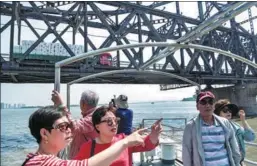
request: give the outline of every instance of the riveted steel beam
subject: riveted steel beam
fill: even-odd
[[[228,6],[228,7],[223,9],[224,12],[219,13],[215,15],[201,23],[198,27],[186,34],[182,37],[175,41],[180,42],[189,42],[193,41],[197,38],[202,36],[202,35],[207,33],[212,30],[216,28],[221,24],[229,20],[235,16],[243,12],[243,11],[256,4],[257,2],[253,3],[245,2],[239,2]],[[165,48],[167,49],[162,50],[158,55],[152,58],[148,61],[142,66],[139,68],[143,69],[147,68],[149,66],[153,63],[157,62],[161,59],[167,56],[176,51],[176,49],[174,48],[168,49],[170,48]]]
[[[115,41],[119,44],[121,44],[119,45],[123,44],[118,37],[114,36],[116,35],[115,33],[108,23],[107,24],[106,18],[100,10],[94,3],[90,2],[89,3],[89,4],[93,11],[95,11],[98,15],[103,24],[105,25],[109,32],[112,36]],[[138,66],[134,59],[133,58],[127,50],[122,50],[127,57],[133,65],[134,66],[136,67],[134,68],[138,68]]]
[[[136,12],[137,11],[134,11],[128,15],[120,24],[118,29],[115,33],[117,34],[115,35],[120,35],[120,37],[125,30],[133,26],[128,22],[135,16]],[[105,47],[109,47],[112,43],[114,41],[110,39],[112,39],[112,35],[109,35],[106,39],[102,44],[100,47],[101,48]],[[125,38],[125,36],[122,37]]]
[[[12,21],[10,27],[11,25],[10,32],[10,48],[9,50],[10,54],[10,58],[11,62],[13,60],[13,56],[14,42],[14,22],[15,24],[14,20],[17,18],[15,18],[15,14],[16,2],[13,2],[12,7],[12,18],[10,18],[14,21]]]
[[[80,28],[79,27],[79,31],[82,36],[82,37],[86,38],[86,40],[90,47],[94,50],[96,50],[97,49],[95,45],[93,43],[88,37],[89,36],[85,35],[85,32]],[[84,38],[84,40],[85,40],[85,39]]]
[[[0,30],[0,34],[7,28],[11,25],[14,20],[14,19],[11,18]]]
[[[30,23],[25,17],[21,19],[27,24],[30,29],[35,35],[37,38],[40,38],[40,36]]]

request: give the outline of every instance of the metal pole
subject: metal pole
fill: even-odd
[[[67,107],[70,111],[70,86],[71,85],[67,84]]]
[[[12,2],[12,15],[11,20],[12,20],[11,24],[10,35],[10,61],[14,60],[13,59],[13,53],[14,39],[14,27],[15,13],[16,2]]]
[[[183,77],[173,74],[160,71],[148,70],[143,71],[139,71],[135,69],[126,69],[124,70],[116,70],[103,72],[90,75],[77,79],[68,83],[70,85],[77,83],[94,78],[98,77],[103,76],[114,74],[125,73],[133,73],[150,74],[155,74],[162,75],[168,77],[179,79],[189,83],[195,86],[199,86],[199,84],[184,77]]]
[[[198,1],[198,5],[199,17],[202,22],[204,18],[203,13],[203,8],[201,0],[199,3]]]
[[[117,55],[116,62],[117,60],[116,65],[119,69],[120,67],[120,52],[121,51],[117,50]],[[118,15],[115,15],[116,26],[120,25],[119,24]],[[117,44],[118,46],[118,43]]]
[[[59,93],[60,91],[60,87],[61,73],[60,67],[55,67],[55,81],[54,90],[58,91]]]
[[[72,37],[73,35],[72,40],[73,45],[75,45],[76,41],[75,43],[76,37],[76,27],[73,27],[73,33]]]
[[[88,42],[87,38],[88,32],[88,28],[87,30],[88,25],[87,10],[87,2],[84,2],[84,37],[83,35],[84,39],[84,52],[88,52]]]
[[[137,13],[138,24],[137,22],[138,26],[138,42],[141,43],[142,43],[142,33],[141,20],[140,13]],[[139,61],[139,66],[143,64],[143,48],[139,48],[139,51],[137,55],[138,55],[137,58]],[[138,1],[137,4],[141,4],[142,3]]]
[[[150,14],[150,22],[154,21],[153,20],[153,16],[154,15]],[[155,49],[156,48],[152,47],[152,56],[154,56]],[[154,63],[153,66],[154,69],[156,69],[156,63]],[[155,42],[154,41],[151,37],[151,42]]]
[[[180,66],[183,72],[185,69],[185,65],[184,54],[183,49],[180,49],[180,53],[181,65]],[[179,37],[182,37],[182,32],[181,25],[182,24],[178,23],[178,27]],[[180,14],[180,10],[179,3],[177,0],[176,5],[176,11],[179,16]]]
[[[21,19],[19,19],[18,22],[19,22],[18,25],[18,41],[17,41],[19,46],[20,44],[21,46]]]

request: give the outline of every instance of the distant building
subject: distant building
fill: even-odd
[[[26,106],[26,105],[22,103],[18,103],[17,105],[17,103],[13,104],[5,103],[1,103],[1,109],[5,109],[16,108],[21,108]]]

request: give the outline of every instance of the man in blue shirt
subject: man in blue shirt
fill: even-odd
[[[128,109],[128,97],[125,95],[120,95],[116,100],[117,107],[118,109],[116,111],[116,116],[120,118],[120,123],[118,127],[118,130],[117,134],[121,133],[125,133],[123,134],[127,135],[131,134],[132,130],[133,112],[131,109]]]

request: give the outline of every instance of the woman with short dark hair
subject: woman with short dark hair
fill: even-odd
[[[29,119],[29,126],[31,134],[34,136],[39,145],[39,147],[36,153],[30,153],[27,157],[26,161],[21,165],[24,166],[66,166],[70,165],[77,166],[104,166],[110,165],[113,160],[120,155],[121,152],[128,147],[144,143],[143,138],[140,134],[143,130],[140,130],[134,133],[122,140],[116,143],[112,146],[104,151],[96,155],[91,158],[83,160],[63,160],[57,157],[57,153],[68,145],[72,139],[71,127],[72,127],[66,116],[62,114],[62,111],[57,108],[54,108],[54,106],[48,106],[39,109],[32,114]],[[66,107],[61,109],[67,109]]]
[[[109,107],[103,106],[96,109],[92,116],[92,121],[96,131],[99,133],[99,137],[94,140],[89,141],[83,144],[78,154],[74,159],[80,160],[89,158],[94,155],[97,154],[106,149],[113,146],[114,143],[127,138],[124,133],[120,134],[117,134],[118,126],[120,119],[116,117]],[[110,166],[132,166],[132,152],[140,152],[149,151],[153,149],[158,145],[159,141],[159,135],[162,130],[162,127],[160,123],[161,119],[153,124],[151,128],[151,133],[146,136],[144,140],[145,146],[136,146],[127,148],[122,151],[119,157],[113,162],[112,162]]]

